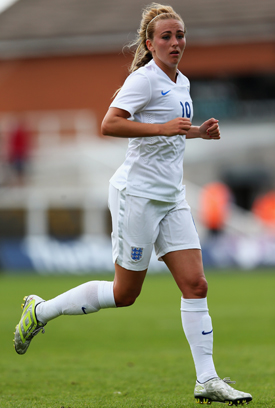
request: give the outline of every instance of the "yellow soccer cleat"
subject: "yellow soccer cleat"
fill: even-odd
[[[24,298],[24,303],[22,306],[23,310],[22,315],[18,324],[16,327],[14,335],[14,345],[15,349],[18,354],[25,354],[28,348],[33,337],[38,334],[41,330],[44,334],[44,326],[46,325],[38,321],[35,312],[36,306],[40,303],[45,301],[43,299],[35,295],[31,295]]]

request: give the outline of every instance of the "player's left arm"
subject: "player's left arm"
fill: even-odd
[[[200,138],[208,140],[219,140],[220,138],[220,131],[219,127],[218,120],[211,118],[206,121],[200,126],[191,126],[191,127],[186,135],[186,138],[189,139]]]

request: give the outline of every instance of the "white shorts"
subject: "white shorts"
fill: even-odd
[[[110,184],[109,193],[109,207],[112,218],[112,240],[113,262],[129,270],[140,271],[148,268],[152,252],[154,246],[156,254],[159,260],[166,254],[173,251],[195,248],[201,249],[200,242],[188,203],[184,200],[179,203],[174,203],[162,202],[150,199],[130,195],[126,195],[125,190],[120,191]]]

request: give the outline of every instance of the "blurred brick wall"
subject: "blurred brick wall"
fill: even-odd
[[[133,57],[121,54],[114,54],[82,56],[20,59],[16,60],[0,60],[0,112],[12,112],[44,110],[89,109],[96,114],[98,125],[98,134],[100,134],[100,124],[110,104],[112,96],[116,89],[121,86],[128,73],[128,67]],[[275,47],[273,43],[259,43],[249,44],[233,44],[205,46],[187,46],[185,53],[180,65],[181,71],[189,77],[219,77],[238,74],[245,74],[275,72]]]

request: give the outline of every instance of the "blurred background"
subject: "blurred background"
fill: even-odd
[[[141,18],[141,9],[150,2],[121,0],[14,0],[0,9],[0,269],[6,272],[65,273],[79,274],[113,270],[110,239],[111,225],[107,204],[108,180],[124,159],[128,140],[119,138],[103,137],[100,132],[100,125],[115,92],[127,77],[132,55],[124,46],[134,38]],[[201,239],[205,267],[237,267],[248,269],[260,266],[275,267],[275,2],[271,0],[185,0],[168,1],[182,17],[187,27],[187,47],[179,68],[190,80],[195,115],[192,123],[198,125],[212,116],[219,119],[222,137],[220,141],[191,140],[187,142],[184,165],[187,194]],[[165,266],[153,257],[149,271],[166,271]]]

